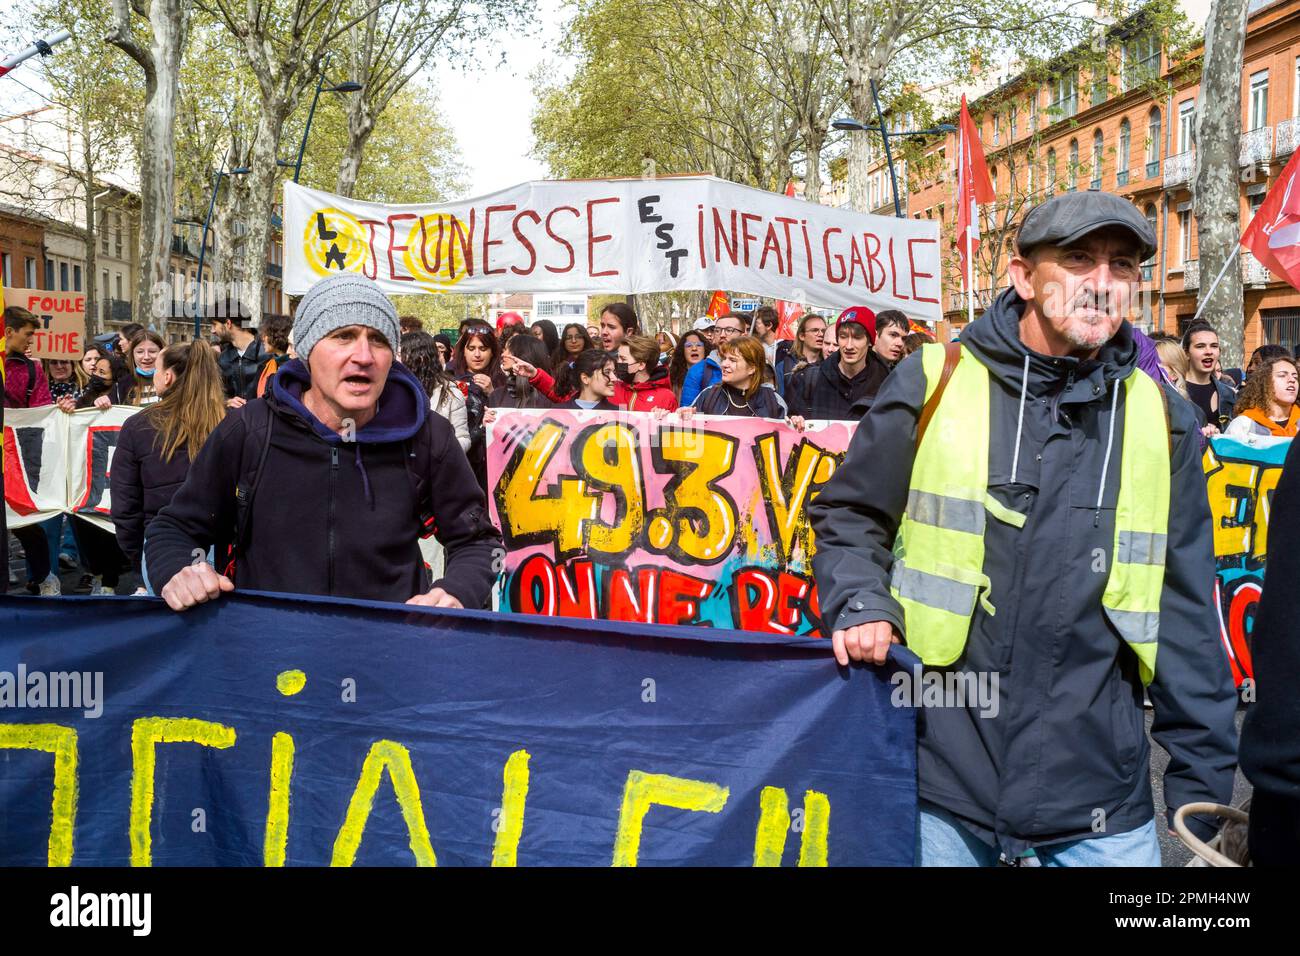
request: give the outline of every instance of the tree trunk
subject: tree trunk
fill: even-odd
[[[805,186],[804,197],[807,202],[820,203],[822,183],[820,164],[822,151],[824,146],[825,134],[821,129],[806,127],[803,136],[803,143],[806,157],[805,164]]]
[[[252,152],[251,171],[247,177],[249,185],[243,219],[248,229],[241,256],[243,272],[239,298],[242,308],[254,326],[260,325],[262,310],[262,295],[270,236],[269,220],[273,205],[282,201],[282,179],[276,160],[285,121],[294,106],[287,98],[282,96],[263,101]]]
[[[1212,297],[1206,298],[1213,280],[1239,245],[1241,106],[1241,75],[1248,0],[1214,0],[1208,21],[1196,124],[1197,157],[1193,195],[1199,250],[1200,296],[1201,315],[1217,327],[1221,345],[1222,367],[1243,367],[1244,337],[1243,293],[1240,270],[1235,263],[1227,269]]]
[[[861,212],[870,212],[869,187],[869,177],[872,160],[872,141],[878,134],[871,132],[855,131],[849,133],[847,173],[848,199],[851,208]],[[849,100],[853,118],[868,125],[875,122],[873,103],[864,65],[860,73],[860,80],[849,82]]]
[[[365,147],[375,127],[375,117],[364,95],[351,96],[347,114],[349,138],[340,165],[337,181],[336,192],[341,196],[352,197],[363,158]]]

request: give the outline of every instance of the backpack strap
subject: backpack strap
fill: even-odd
[[[955,369],[961,358],[961,346],[959,342],[950,342],[945,345],[945,358],[939,381],[930,397],[925,403],[918,418],[916,448],[920,446],[929,423],[936,410],[948,383]]]
[[[264,400],[256,400],[246,404],[241,412],[245,419],[245,437],[241,455],[240,470],[235,489],[236,501],[236,523],[232,545],[235,557],[246,548],[253,501],[263,473],[271,442],[274,416]]]
[[[17,356],[25,363],[27,375],[26,390],[26,406],[30,407],[32,397],[34,393],[37,382],[36,377],[36,363],[24,355]]]

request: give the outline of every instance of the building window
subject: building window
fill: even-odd
[[[1296,117],[1300,117],[1300,56],[1296,58],[1295,71],[1295,76],[1293,96],[1293,104],[1292,115]]]
[[[1248,131],[1258,129],[1268,124],[1268,71],[1264,70],[1251,75],[1250,79],[1249,120]]]
[[[1066,189],[1072,191],[1077,187],[1079,168],[1079,147],[1077,139],[1071,139],[1069,146],[1069,156],[1067,172],[1067,180]]]
[[[1179,253],[1181,265],[1191,260],[1191,231],[1192,217],[1190,212],[1181,210],[1178,214],[1179,218],[1180,248]]]
[[[123,282],[121,273],[117,273],[115,276],[116,294],[116,298],[119,300],[123,300]]]
[[[73,270],[73,291],[82,292],[82,269],[81,265],[74,265]]]
[[[1179,104],[1178,150],[1180,154],[1190,151],[1194,147],[1195,135],[1195,99],[1188,99]]]
[[[1121,60],[1122,90],[1126,91],[1145,82],[1154,76],[1158,76],[1160,71],[1161,50],[1157,38],[1152,35],[1146,35],[1129,40],[1121,48]]]
[[[123,242],[121,217],[120,213],[114,212],[114,248],[116,257],[121,259]]]
[[[1049,148],[1046,159],[1046,171],[1047,179],[1045,186],[1047,193],[1049,197],[1053,194],[1056,186],[1057,178],[1057,157],[1054,149]]]
[[[1145,210],[1145,217],[1153,235],[1158,235],[1157,230],[1157,212],[1155,204],[1148,204]],[[1152,255],[1142,263],[1141,272],[1141,277],[1143,281],[1150,281],[1152,277],[1152,269],[1156,256],[1154,249]]]
[[[1026,196],[1032,197],[1035,191],[1036,167],[1036,156],[1031,150],[1026,157]]]
[[[1117,185],[1122,186],[1126,185],[1128,181],[1130,160],[1131,142],[1131,129],[1129,120],[1125,119],[1121,122],[1119,134],[1119,147],[1116,166]]]
[[[59,281],[60,279],[59,291],[69,291],[69,275],[68,264],[62,261],[59,265]]]
[[[1049,107],[1053,114],[1053,120],[1071,117],[1077,113],[1078,106],[1077,85],[1077,72],[1071,71],[1053,79],[1051,86],[1051,100]]]
[[[1099,66],[1091,84],[1090,106],[1096,106],[1100,105],[1106,101],[1108,90],[1108,76],[1104,68]]]
[[[1018,118],[1018,110],[1017,106],[1013,104],[1010,108],[1009,117],[1009,142],[1014,142],[1017,134]]]
[[[30,257],[26,257],[24,267],[24,278],[26,287],[33,289],[37,287],[37,259]]]
[[[11,287],[13,286],[11,267],[11,257],[9,253],[0,253],[0,279],[2,279],[4,286]]]
[[[1149,112],[1148,127],[1148,135],[1146,147],[1146,177],[1151,178],[1158,174],[1158,170],[1160,151],[1161,127],[1161,115],[1158,108],[1154,108]]]
[[[1037,131],[1038,127],[1038,92],[1036,89],[1031,96],[1029,102],[1029,131],[1031,134]],[[1297,72],[1300,77],[1300,58],[1298,58]]]
[[[993,145],[1000,145],[1000,135],[1001,121],[1000,114],[995,112],[992,118],[992,141]]]
[[[1090,188],[1098,191],[1101,187],[1104,147],[1103,135],[1100,130],[1095,130],[1093,138],[1092,161]]]
[[[56,291],[55,278],[55,265],[52,259],[45,259],[45,289],[49,291]]]
[[[108,220],[108,210],[102,210],[100,217],[98,227],[100,234],[100,250],[102,254],[107,255],[109,251]]]

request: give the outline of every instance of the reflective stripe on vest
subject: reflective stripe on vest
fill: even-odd
[[[993,616],[988,579],[983,572],[984,538],[988,517],[1021,527],[1026,519],[994,499],[987,490],[990,406],[988,371],[966,349],[955,369],[914,459],[907,506],[895,541],[891,593],[903,608],[907,643],[927,665],[945,666],[958,660],[964,648],[977,600]],[[1169,452],[1163,401],[1157,385],[1137,369],[1125,381],[1124,422],[1115,538],[1110,569],[1102,602],[1108,620],[1137,656],[1144,684],[1154,677],[1169,503]],[[940,378],[945,355],[943,345],[926,345],[921,349],[928,401]]]

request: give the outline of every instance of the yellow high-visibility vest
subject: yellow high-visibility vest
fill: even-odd
[[[963,345],[963,360],[958,362],[916,452],[906,508],[895,543],[891,593],[903,608],[907,644],[928,665],[945,666],[957,660],[964,649],[977,600],[991,617],[995,612],[988,578],[983,571],[987,516],[1021,527],[1026,518],[995,500],[988,492],[990,373]],[[1156,383],[1137,368],[1124,380],[1124,420],[1114,544],[1102,604],[1108,619],[1138,658],[1144,685],[1154,678],[1165,562],[1170,492],[1170,457],[1164,400]],[[939,383],[944,361],[943,344],[922,346],[927,402]]]

